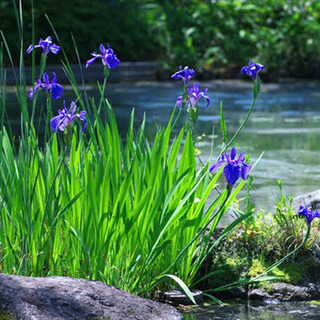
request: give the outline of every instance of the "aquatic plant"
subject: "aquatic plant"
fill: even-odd
[[[251,167],[249,164],[245,163],[245,152],[243,152],[239,155],[238,159],[235,159],[236,155],[236,150],[234,147],[231,149],[230,156],[226,153],[223,154],[221,160],[210,166],[209,171],[210,169],[210,173],[212,173],[218,169],[222,164],[226,163],[223,172],[229,186],[233,186],[240,177],[241,176],[243,180],[247,180],[247,177]]]
[[[310,225],[313,220],[317,217],[319,218],[320,217],[320,213],[316,210],[312,210],[312,208],[310,207],[306,207],[301,205],[298,212],[299,214],[300,215],[305,217],[308,225]]]
[[[56,54],[61,48],[63,69],[67,76],[73,89],[74,99],[69,108],[65,106],[50,121],[51,130],[45,132],[45,142],[40,147],[34,123],[34,111],[38,102],[34,95],[32,101],[33,110],[31,120],[28,113],[26,84],[18,81],[26,79],[22,58],[16,85],[18,102],[21,108],[22,132],[17,142],[3,124],[0,133],[0,220],[0,271],[8,273],[37,276],[50,275],[65,275],[103,281],[136,294],[151,295],[155,288],[172,287],[172,279],[190,295],[189,289],[199,284],[198,272],[208,256],[217,246],[223,237],[242,221],[250,216],[252,212],[242,214],[228,226],[213,244],[211,240],[215,228],[244,185],[251,167],[245,160],[244,152],[235,160],[236,152],[233,147],[229,156],[226,152],[244,126],[260,90],[258,79],[254,79],[254,94],[253,103],[246,118],[235,135],[227,142],[226,127],[221,109],[221,124],[223,135],[221,150],[215,169],[226,162],[224,169],[210,171],[208,163],[198,163],[195,151],[195,140],[188,121],[175,133],[177,122],[184,110],[183,104],[189,104],[192,122],[196,126],[199,109],[196,102],[203,97],[209,102],[207,91],[200,92],[197,83],[192,87],[187,84],[195,73],[193,69],[186,67],[173,75],[173,79],[181,79],[184,83],[181,108],[174,108],[166,126],[158,128],[153,141],[147,141],[144,120],[135,132],[133,109],[125,140],[120,136],[114,111],[107,98],[105,89],[109,72],[119,65],[120,61],[108,44],[108,49],[100,45],[101,54],[93,53],[93,58],[87,61],[86,68],[98,58],[102,59],[105,75],[103,85],[97,83],[100,95],[98,102],[87,97],[87,92],[78,86],[67,56],[52,23],[47,19],[60,45],[52,45],[51,36],[28,49],[28,53],[38,47],[42,47],[39,80],[45,72],[47,55],[50,51]],[[51,92],[47,99],[46,119],[51,119],[51,97],[56,83],[45,76],[44,82],[38,81],[32,93],[42,86]],[[229,184],[216,192],[222,170]],[[69,130],[77,117],[83,122],[82,131]],[[5,92],[6,86],[2,62],[0,76],[1,91]],[[70,143],[66,144],[58,130],[70,132]],[[21,30],[23,24],[23,13],[16,17]],[[234,188],[228,187],[234,186],[240,176],[244,179]],[[100,110],[106,113],[106,119],[101,119]],[[37,68],[33,59],[33,74]],[[6,52],[11,57],[10,49],[6,46]],[[0,58],[4,57],[0,47]],[[205,277],[215,276],[214,272]],[[77,112],[77,104],[81,111]]]
[[[178,67],[181,69],[172,75],[171,76],[172,79],[182,79],[182,80],[185,86],[186,85],[188,84],[190,79],[195,75],[195,73],[194,69],[191,69],[187,66],[186,65],[183,69],[181,65],[180,67]]]
[[[76,118],[79,118],[84,123],[80,132],[82,133],[85,129],[87,125],[87,121],[85,115],[86,111],[80,111],[79,113],[75,113],[77,106],[73,101],[71,102],[69,110],[67,109],[65,105],[65,100],[64,103],[64,107],[62,110],[58,110],[59,114],[60,115],[56,116],[50,120],[50,124],[55,133],[59,132],[58,131],[58,130],[63,131],[69,126],[71,126],[73,122]]]
[[[113,49],[110,48],[109,43],[108,45],[108,49],[106,50],[105,46],[102,44],[101,43],[100,48],[101,54],[98,54],[95,52],[91,54],[94,58],[91,59],[86,62],[86,68],[93,63],[94,63],[97,58],[101,58],[102,62],[104,66],[108,66],[111,70],[112,69],[116,67],[120,64],[120,60],[118,59],[114,53]]]
[[[246,74],[251,77],[252,77],[253,80],[256,80],[259,75],[259,74],[264,68],[264,66],[258,63],[253,64],[251,60],[250,59],[248,66],[245,66],[241,68],[241,72]]]
[[[28,47],[27,51],[28,55],[34,48],[42,48],[44,54],[46,55],[51,52],[54,54],[58,54],[60,50],[60,48],[58,45],[54,44],[53,44],[51,36],[49,36],[44,40],[40,39],[38,45],[34,45],[32,44]]]
[[[190,84],[189,85],[187,93],[187,98],[184,102],[184,104],[188,106],[188,110],[189,112],[191,108],[195,111],[198,107],[198,101],[201,97],[202,98],[206,99],[207,103],[206,107],[208,107],[210,103],[210,99],[208,95],[206,93],[208,89],[203,89],[202,93],[201,91],[200,93],[199,84],[195,83],[192,88]],[[180,110],[182,107],[183,98],[184,97],[180,96],[177,99],[177,105]]]
[[[39,78],[37,81],[34,87],[29,90],[29,96],[31,100],[32,100],[35,93],[39,88],[46,91],[51,94],[53,100],[59,99],[62,95],[64,90],[63,86],[57,83],[57,80],[55,72],[53,72],[53,78],[51,82],[50,83],[49,77],[47,73],[44,73],[42,82]]]

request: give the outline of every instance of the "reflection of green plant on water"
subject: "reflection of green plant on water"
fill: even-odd
[[[103,84],[97,83],[100,94],[99,102],[89,98],[85,89],[80,89],[76,81],[67,56],[52,23],[47,19],[59,44],[53,44],[51,36],[28,47],[27,53],[32,54],[33,68],[32,74],[34,85],[28,91],[25,79],[23,58],[26,50],[21,45],[19,74],[16,78],[17,100],[21,109],[21,136],[16,140],[9,127],[4,125],[6,80],[3,64],[3,47],[0,48],[0,88],[2,95],[1,103],[0,160],[0,272],[33,276],[64,275],[102,281],[137,294],[152,296],[155,290],[179,286],[192,298],[189,290],[205,279],[220,277],[221,270],[214,270],[200,276],[199,271],[224,237],[234,235],[234,228],[241,223],[246,223],[246,247],[249,243],[253,212],[248,205],[245,212],[236,209],[238,216],[222,233],[215,242],[210,241],[219,222],[247,180],[253,168],[248,162],[250,157],[243,152],[236,156],[237,150],[232,145],[247,122],[260,91],[260,73],[264,66],[251,62],[240,70],[253,79],[253,103],[236,133],[229,139],[221,105],[220,110],[222,134],[221,150],[217,160],[198,164],[193,131],[200,110],[198,101],[203,97],[209,105],[210,99],[205,88],[201,92],[197,83],[191,86],[190,81],[195,72],[187,67],[181,69],[172,76],[183,81],[183,95],[179,97],[166,126],[157,130],[153,141],[147,141],[145,133],[145,121],[136,129],[133,109],[125,140],[119,134],[114,112],[105,95],[108,74],[121,63],[112,49],[101,44],[99,54],[94,52],[86,67],[100,58],[103,65],[105,78]],[[75,94],[69,108],[63,101],[63,107],[56,112],[52,108],[52,99],[58,100],[63,94],[63,89],[55,75],[51,83],[45,71],[47,59],[53,55],[62,54],[62,65]],[[46,94],[45,116],[40,120],[46,124],[44,146],[39,144],[37,130],[34,123],[35,110],[41,105],[40,94]],[[263,269],[256,267],[254,278],[234,282],[217,290],[268,279],[267,273],[282,263],[285,258],[281,258],[278,262]],[[187,120],[176,136],[173,132],[181,113],[186,111],[190,113],[191,125]],[[301,213],[309,219],[308,230],[303,241],[289,252],[288,257],[306,243],[310,229],[310,213],[306,207]],[[4,34],[2,34],[5,49],[13,68],[14,62]],[[16,12],[22,44],[23,15]],[[36,53],[41,51],[39,75],[36,75]],[[217,182],[222,172],[228,185],[221,188]],[[102,121],[101,113],[105,114],[106,120]],[[237,269],[240,263],[236,262],[233,268]],[[73,38],[75,52],[77,47]]]

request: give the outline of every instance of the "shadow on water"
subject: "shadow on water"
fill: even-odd
[[[210,319],[219,320],[283,320],[320,319],[320,302],[315,301],[309,302],[286,302],[270,303],[258,302],[236,301],[231,301],[223,306],[211,305],[205,305],[190,309],[190,311],[183,312],[184,320],[208,320]]]
[[[251,160],[255,161],[263,151],[263,157],[252,173],[254,178],[251,199],[256,205],[257,209],[272,210],[275,204],[279,193],[276,180],[281,179],[284,193],[293,196],[313,191],[319,188],[320,170],[319,144],[320,130],[320,83],[310,83],[274,84],[262,84],[262,90],[247,125],[235,143],[239,151],[245,151],[251,154]],[[141,122],[146,113],[146,128],[147,136],[152,139],[157,125],[165,125],[169,119],[177,97],[182,94],[182,86],[180,81],[172,82],[146,82],[123,84],[108,84],[106,94],[115,111],[121,134],[124,138],[128,126],[131,110],[135,108],[136,128]],[[236,81],[213,81],[205,83],[200,83],[200,87],[209,87],[208,93],[211,99],[209,108],[200,105],[200,113],[196,129],[196,135],[206,134],[197,147],[202,151],[201,157],[205,161],[210,160],[211,146],[214,142],[214,149],[213,159],[219,153],[221,142],[219,107],[222,100],[227,128],[227,135],[230,139],[244,117],[252,102],[252,83]],[[8,100],[7,111],[14,131],[19,135],[20,117],[18,106],[11,93]],[[38,114],[45,109],[45,97],[40,95],[37,106]],[[74,98],[72,91],[65,91],[63,98],[67,101],[67,106]],[[99,93],[95,91],[88,91],[88,97],[94,97],[95,101],[99,101]],[[54,102],[54,111],[63,106],[61,100]],[[178,129],[189,116],[185,113],[178,125]],[[40,127],[39,132],[43,132],[45,123],[39,122]]]

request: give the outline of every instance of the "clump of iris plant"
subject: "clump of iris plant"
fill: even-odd
[[[52,54],[56,54],[60,51],[60,47],[57,45],[52,43],[52,40],[51,35],[44,40],[40,39],[39,44],[37,45],[32,45],[32,44],[28,47],[27,51],[28,55],[34,48],[41,48],[43,49],[43,53],[46,55],[50,52],[54,53]]]
[[[31,100],[32,100],[35,92],[40,88],[43,90],[47,91],[52,97],[52,99],[56,100],[62,96],[64,90],[63,86],[57,83],[57,80],[55,72],[53,72],[53,78],[51,82],[50,83],[49,77],[47,73],[44,73],[42,82],[39,78],[36,82],[35,86],[29,90],[29,95]]]
[[[250,60],[248,66],[245,66],[241,68],[241,72],[246,74],[251,77],[252,77],[253,80],[256,80],[258,75],[259,75],[260,71],[262,71],[264,68],[263,64],[255,63],[253,65],[252,60]]]
[[[229,186],[233,186],[241,176],[243,180],[247,180],[247,177],[251,167],[249,164],[245,163],[245,157],[246,153],[244,152],[240,153],[240,154],[237,160],[236,157],[236,149],[233,147],[231,151],[229,156],[226,152],[222,155],[221,160],[209,167],[210,173],[212,173],[219,168],[222,164],[226,163],[225,168],[224,166],[223,172]]]
[[[194,83],[193,87],[189,84],[188,90],[187,93],[187,97],[184,103],[188,106],[188,110],[189,112],[191,107],[195,110],[196,110],[198,105],[198,101],[201,97],[206,99],[207,103],[206,107],[208,107],[210,103],[210,99],[208,95],[206,93],[208,89],[203,89],[202,93],[201,91],[200,93],[199,85],[198,83]],[[183,96],[179,96],[177,99],[177,105],[179,109],[181,109],[183,105]]]
[[[63,131],[68,127],[71,126],[73,121],[77,118],[84,122],[83,126],[80,132],[84,131],[87,125],[87,121],[84,115],[85,115],[86,111],[80,111],[79,113],[75,113],[76,111],[77,105],[73,101],[71,102],[69,110],[67,109],[65,105],[65,100],[64,102],[64,106],[63,110],[58,110],[59,115],[52,118],[50,122],[51,127],[57,135],[58,130]]]
[[[313,208],[309,207],[300,206],[299,210],[298,212],[300,216],[304,216],[306,219],[308,225],[310,225],[314,218],[320,218],[320,213],[316,210],[312,211],[312,209]]]
[[[108,48],[107,50],[103,44],[101,44],[100,47],[101,54],[96,54],[98,53],[94,52],[91,54],[94,58],[91,59],[86,62],[86,68],[94,62],[97,58],[101,58],[102,60],[103,65],[109,67],[107,68],[112,69],[116,67],[120,64],[120,60],[118,59],[114,53],[113,49],[111,49],[108,43]]]
[[[182,80],[186,86],[187,85],[189,81],[195,74],[195,73],[194,69],[189,69],[189,67],[187,66],[182,69],[182,66],[180,66],[180,70],[175,73],[171,76],[171,78],[176,79],[182,79]]]

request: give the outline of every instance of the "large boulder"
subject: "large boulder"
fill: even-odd
[[[318,209],[320,209],[320,189],[317,190],[306,194],[305,194],[297,196],[293,199],[293,203],[292,203],[294,211],[298,212],[300,205],[305,206],[311,206],[313,210]]]
[[[138,319],[144,320],[171,319],[169,320],[183,319],[182,315],[172,306],[158,302],[141,298],[124,291],[115,288],[98,281],[92,281],[67,277],[39,277],[37,278],[0,274],[0,315],[8,315],[10,319],[54,320],[63,319],[99,319],[122,320]]]

